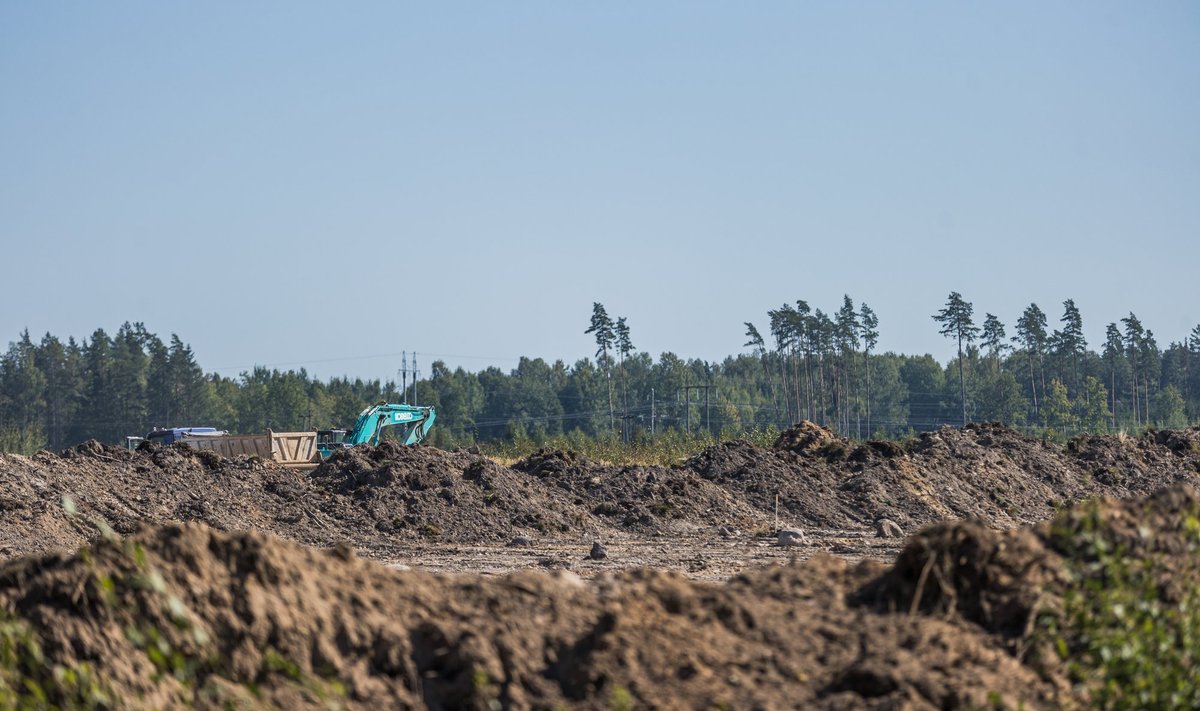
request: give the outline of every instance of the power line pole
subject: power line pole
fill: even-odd
[[[408,404],[408,376],[412,374],[412,396],[415,404],[416,398],[416,386],[420,371],[417,366],[417,355],[414,351],[411,369],[408,364],[407,351],[402,351],[402,366],[398,373],[401,377],[402,381],[402,387],[400,393],[402,403]]]
[[[711,433],[710,404],[709,392],[718,386],[711,384],[706,385],[684,385],[681,389],[684,393],[684,402],[687,413],[687,430],[690,434],[690,392],[694,390],[704,390],[705,420],[705,426]]]
[[[651,389],[651,396],[652,401],[651,406],[651,428],[652,440],[655,436],[655,392],[653,386]]]
[[[407,352],[402,350],[402,367],[400,370],[400,374],[402,379],[401,398],[401,403],[406,403],[407,391],[407,377],[408,371]]]
[[[412,384],[412,394],[413,404],[417,404],[417,393],[416,389],[417,383],[420,373],[420,371],[417,365],[417,355],[414,351],[412,362],[413,371]]]

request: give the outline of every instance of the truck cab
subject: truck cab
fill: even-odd
[[[345,442],[345,438],[347,431],[343,429],[326,429],[317,431],[317,447],[324,451],[350,447],[349,443]]]
[[[229,432],[210,427],[185,427],[183,428],[173,428],[155,429],[145,435],[144,440],[163,446],[178,442],[186,438],[197,437],[219,437],[226,436]]]

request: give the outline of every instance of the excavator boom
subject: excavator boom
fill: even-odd
[[[377,445],[380,441],[384,429],[390,427],[401,427],[401,442],[406,445],[414,445],[423,441],[428,435],[436,418],[436,413],[433,407],[381,402],[361,412],[353,428],[341,438],[328,436],[318,436],[318,445],[322,458],[326,458],[335,450],[361,444]]]

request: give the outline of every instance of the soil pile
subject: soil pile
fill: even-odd
[[[327,496],[311,482],[289,470],[247,458],[227,460],[210,452],[199,452],[180,446],[131,451],[90,441],[56,455],[43,451],[32,457],[0,454],[0,557],[74,549],[92,539],[105,525],[119,533],[130,533],[144,523],[199,521],[221,530],[267,530],[311,545],[331,545],[345,539],[347,533],[320,510]]]
[[[807,565],[755,571],[725,585],[697,583],[672,574],[633,569],[588,586],[568,573],[530,572],[489,579],[394,571],[356,559],[347,551],[318,551],[258,534],[225,534],[194,524],[148,530],[127,540],[98,541],[86,555],[15,561],[0,569],[0,608],[38,643],[47,665],[85,671],[89,683],[82,691],[52,671],[41,674],[52,703],[63,705],[82,694],[104,694],[126,708],[225,707],[475,708],[742,708],[979,707],[990,698],[1037,704],[1053,690],[984,634],[966,635],[950,623],[923,616],[894,615],[848,604],[852,592],[878,572],[878,566],[852,568],[826,557]],[[19,682],[37,668],[31,661],[9,678]]]
[[[1152,432],[1136,440],[1122,436],[1097,436],[1075,439],[1066,448],[1024,436],[1000,424],[972,424],[960,429],[947,427],[923,435],[904,448],[891,442],[870,442],[856,446],[826,429],[806,422],[783,433],[773,449],[763,449],[741,440],[709,448],[683,465],[722,487],[742,494],[756,509],[768,511],[776,498],[792,518],[811,526],[827,528],[862,528],[885,516],[909,528],[942,520],[975,517],[1003,526],[1043,521],[1064,505],[1092,496],[1128,496],[1148,493],[1177,482],[1200,484],[1200,429]]]
[[[1054,707],[1090,703],[1087,687],[1073,685],[1054,649],[1037,651],[1036,619],[1061,609],[1063,591],[1089,572],[1098,539],[1120,551],[1136,570],[1152,565],[1168,602],[1200,581],[1196,527],[1200,498],[1190,487],[1174,487],[1147,498],[1079,506],[1040,526],[998,532],[970,521],[936,526],[912,537],[891,569],[872,561],[853,566],[821,556],[803,564],[753,569],[721,585],[650,570],[629,570],[585,584],[570,573],[524,572],[491,579],[392,570],[358,559],[347,548],[319,551],[256,533],[225,534],[195,523],[146,529],[126,539],[104,538],[77,555],[15,560],[0,568],[0,633],[22,642],[0,670],[0,686],[22,694],[31,678],[56,706],[103,696],[122,707],[459,708],[912,708]]]
[[[567,492],[574,503],[585,508],[611,526],[641,533],[656,533],[689,528],[715,528],[723,525],[746,528],[761,524],[765,517],[741,497],[703,478],[690,469],[678,468],[600,465],[572,452],[542,449],[513,465],[514,470],[536,478],[542,486]]]
[[[330,505],[325,509],[344,526],[395,534],[453,541],[508,541],[516,535],[557,535],[596,528],[587,509],[565,490],[548,486],[483,457],[465,452],[449,452],[427,447],[405,447],[389,441],[374,447],[357,447],[336,452],[310,475],[311,482],[330,495]]]
[[[384,444],[343,450],[308,475],[250,458],[226,459],[179,445],[130,451],[89,442],[57,455],[42,452],[33,457],[0,454],[0,558],[78,548],[106,527],[125,534],[144,523],[199,522],[221,530],[259,530],[315,546],[352,545],[370,556],[397,557],[417,542],[498,543],[518,537],[572,539],[712,533],[722,530],[772,532],[777,501],[781,524],[806,528],[871,531],[880,519],[893,520],[906,530],[941,521],[974,517],[1004,527],[1044,520],[1071,502],[1098,495],[1125,496],[1145,494],[1175,482],[1200,483],[1200,429],[1150,432],[1141,437],[1081,437],[1064,447],[1023,436],[1001,425],[986,424],[928,432],[905,446],[887,442],[852,443],[815,424],[804,423],[783,433],[773,449],[739,440],[711,447],[681,465],[661,467],[603,465],[569,452],[542,450],[508,468],[473,453]]]

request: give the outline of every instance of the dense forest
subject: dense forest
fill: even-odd
[[[1061,437],[1079,433],[1181,426],[1200,420],[1200,327],[1164,348],[1133,313],[1107,325],[1104,342],[1091,348],[1084,338],[1082,316],[1072,300],[1065,301],[1055,328],[1041,307],[1030,303],[1011,329],[990,313],[976,319],[973,305],[953,292],[930,326],[955,343],[957,356],[944,365],[931,356],[876,352],[880,325],[872,309],[847,297],[829,314],[801,300],[766,312],[766,335],[748,321],[743,353],[718,362],[686,360],[668,352],[656,358],[636,350],[626,318],[611,319],[602,304],[595,304],[586,333],[595,337],[596,353],[571,364],[524,357],[509,373],[494,367],[473,373],[435,361],[428,376],[402,395],[394,382],[338,378],[320,381],[299,370],[256,368],[232,378],[204,372],[190,347],[174,334],[166,342],[137,323],[124,323],[113,336],[100,328],[82,342],[46,335],[36,342],[26,330],[0,359],[0,451],[31,452],[43,447],[57,449],[91,438],[114,443],[157,426],[209,425],[244,433],[347,426],[365,406],[380,399],[434,405],[439,413],[433,444],[451,446],[497,440],[540,440],[557,435],[643,442],[663,435],[728,437],[809,419],[853,437],[893,437],[967,421],[1000,421],[1032,433]]]

